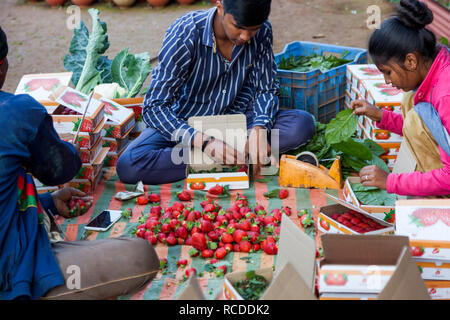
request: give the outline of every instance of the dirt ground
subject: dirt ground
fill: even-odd
[[[68,5],[54,9],[50,8],[45,1],[29,3],[25,0],[0,0],[0,24],[7,34],[10,48],[8,57],[10,68],[3,90],[13,93],[22,75],[33,73],[64,72],[63,59],[67,52],[74,32],[65,26],[69,15],[66,11]],[[386,0],[273,0],[270,18],[274,34],[274,53],[280,53],[288,43],[295,41],[311,41],[366,48],[368,37],[372,31],[367,28],[366,21],[369,15],[365,12],[369,5],[377,5],[381,8],[382,19],[392,13],[394,7]],[[127,9],[120,9],[102,1],[96,1],[93,6],[100,10],[100,19],[107,23],[110,46],[107,52],[110,59],[127,46],[132,53],[149,52],[152,57],[156,57],[160,48],[165,31],[177,17],[190,10],[206,9],[214,5],[209,1],[200,1],[188,6],[180,6],[173,0],[171,5],[161,9],[153,8],[143,1],[137,0],[136,5]],[[91,30],[90,17],[86,9],[82,9],[81,18]],[[312,38],[322,34],[324,38]]]

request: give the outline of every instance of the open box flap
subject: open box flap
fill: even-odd
[[[409,247],[409,238],[404,236],[388,235],[348,235],[325,233],[321,237],[324,254],[324,259],[321,264],[338,264],[371,265],[395,265],[402,251],[405,246]]]
[[[397,267],[386,285],[377,297],[377,300],[430,300],[424,281],[418,268],[412,257],[408,246],[404,246],[402,250],[401,254],[398,260]]]
[[[314,285],[316,249],[314,240],[303,232],[289,217],[283,214],[281,222],[281,229],[274,279],[278,276],[286,263],[291,263],[294,268],[303,280],[310,292],[313,292]]]
[[[317,300],[317,299],[309,287],[305,282],[291,262],[286,262],[283,267],[278,273],[264,293],[260,300]]]
[[[220,115],[214,116],[192,117],[188,119],[188,124],[195,129],[209,136],[212,136],[223,141],[235,149],[242,154],[245,154],[245,147],[247,140],[247,129],[246,116],[243,114],[236,114],[232,115]],[[194,152],[190,152],[189,159],[191,166],[195,164],[196,166],[213,165],[214,161],[210,158],[202,153],[200,149],[194,148]]]
[[[323,192],[324,195],[330,199],[347,208],[358,212],[365,215],[368,215],[368,212],[365,211],[358,207],[357,207],[350,203],[335,197],[325,192]]]
[[[202,290],[198,282],[196,274],[191,274],[191,275],[188,280],[188,282],[186,286],[176,299],[178,300],[206,300]]]

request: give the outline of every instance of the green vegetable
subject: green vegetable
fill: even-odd
[[[341,111],[337,114],[336,118],[331,120],[327,126],[325,132],[325,137],[327,144],[333,144],[340,143],[345,141],[353,135],[354,135],[356,130],[358,121],[358,117],[353,114],[353,109],[348,109]]]
[[[314,53],[308,56],[300,56],[296,57],[292,55],[288,58],[282,58],[281,62],[278,65],[278,69],[283,70],[288,70],[302,72],[308,72],[313,70],[318,69],[323,73],[329,70],[350,62],[353,60],[346,60],[348,59],[339,58],[333,55],[324,56]],[[347,51],[342,54],[342,57],[345,57],[349,52]]]
[[[246,279],[237,281],[234,285],[235,288],[238,292],[243,298],[245,300],[258,300],[262,295],[266,289],[269,283],[267,281],[263,276],[256,274],[254,270],[246,272]]]
[[[343,142],[332,144],[332,147],[337,150],[341,151],[346,154],[349,155],[357,157],[358,159],[367,160],[371,160],[373,156],[373,155],[370,149],[365,145],[359,142],[352,138],[349,138]]]
[[[269,192],[263,193],[264,197],[269,198],[277,198],[279,195],[280,189],[274,189]]]
[[[396,203],[397,198],[395,194],[389,194],[386,190],[382,190],[375,187],[369,187],[363,186],[360,182],[355,184],[351,184],[351,187],[359,201],[365,205],[391,206],[395,206],[395,201]]]
[[[368,139],[365,139],[363,142],[364,145],[369,148],[372,153],[376,156],[380,156],[384,154],[385,152],[385,150],[377,143],[372,140]]]

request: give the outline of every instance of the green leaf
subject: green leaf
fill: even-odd
[[[264,197],[269,198],[277,198],[279,194],[280,190],[281,189],[275,189],[267,193],[262,194],[264,195]]]
[[[382,169],[383,170],[389,173],[390,173],[389,167],[387,165],[382,159],[374,155],[373,159],[370,161],[368,161],[368,165],[375,165]]]
[[[325,131],[325,135],[326,143],[332,145],[338,143],[344,142],[354,134],[356,130],[358,120],[357,116],[353,114],[353,110],[347,109],[338,113],[335,119],[332,119],[327,126]]]
[[[138,95],[146,79],[151,71],[150,56],[147,52],[135,55],[131,54],[128,54],[128,48],[125,48],[113,59],[111,67],[112,80],[128,91],[124,98],[131,98]]]
[[[371,150],[365,145],[356,141],[352,138],[351,137],[346,140],[342,142],[333,144],[332,145],[333,148],[345,153],[346,154],[364,160],[371,160],[373,156]]]
[[[385,150],[377,143],[372,140],[369,139],[365,139],[363,143],[365,146],[369,148],[372,153],[376,156],[380,156],[384,154],[385,152]]]
[[[361,184],[352,184],[352,188],[356,196],[361,203],[365,205],[391,206],[395,206],[395,201],[396,203],[397,198],[395,194],[389,194],[386,190],[382,190],[374,187],[366,187]]]
[[[269,177],[266,177],[262,179],[256,179],[256,182],[263,183],[267,183],[271,181],[272,181],[272,177],[271,176],[267,176]]]
[[[74,30],[74,33],[69,50],[70,54],[67,54],[64,59],[64,66],[66,70],[74,72],[72,82],[76,85],[75,89],[84,93],[88,94],[93,90],[95,86],[105,81],[111,81],[110,67],[111,61],[106,57],[102,56],[109,47],[106,23],[100,21],[98,17],[99,11],[92,8],[88,10],[92,20],[92,31],[90,35],[83,22],[80,22],[80,26]]]
[[[376,187],[370,186],[365,186],[360,183],[355,183],[350,185],[353,191],[363,191],[380,190]]]

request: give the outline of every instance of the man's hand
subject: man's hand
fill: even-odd
[[[260,126],[256,126],[251,129],[247,142],[245,150],[246,150],[245,157],[250,156],[251,163],[253,166],[253,177],[260,174],[261,167],[270,164],[275,166],[277,163],[276,159],[271,155],[271,148],[268,142],[267,137],[267,132],[266,128]]]
[[[91,196],[88,196],[83,192],[77,189],[70,187],[72,188],[64,188],[59,190],[52,193],[52,197],[56,208],[59,214],[60,215],[66,218],[72,218],[81,214],[81,211],[78,209],[74,215],[69,215],[69,204],[70,200],[74,199],[80,199],[84,201],[86,210],[87,211],[90,207],[92,205],[93,199]]]
[[[207,144],[204,152],[212,159],[217,163],[222,164],[228,165],[245,164],[245,160],[244,155],[238,152],[234,148],[227,144],[223,141],[218,139],[212,138]],[[195,148],[201,149],[204,141],[209,137],[201,133],[197,133],[193,140],[193,144]]]
[[[365,100],[356,100],[351,102],[351,104],[350,108],[354,110],[353,114],[358,115],[363,115],[368,117],[372,120],[378,122],[382,121],[382,116],[383,112],[382,110],[372,105]]]
[[[377,187],[380,189],[386,189],[386,183],[389,173],[387,172],[375,165],[370,165],[372,166],[367,166],[362,169],[361,170],[359,174],[361,181],[362,185],[367,186]]]

